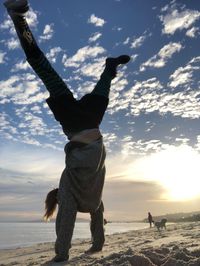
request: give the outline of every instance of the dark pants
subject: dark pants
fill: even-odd
[[[92,247],[97,250],[101,250],[105,241],[104,230],[104,223],[103,212],[104,210],[103,205],[103,201],[100,206],[97,210],[98,211],[90,213],[91,219],[90,228],[92,239]]]
[[[71,241],[75,224],[76,217],[78,209],[77,207],[77,203],[70,189],[70,184],[69,179],[66,179],[64,171],[61,177],[59,188],[58,201],[58,211],[56,219],[56,233],[57,237],[55,245],[55,252],[60,256],[64,256],[68,255],[68,252],[71,247]],[[98,209],[94,212],[90,213],[91,219],[90,227],[92,239],[92,246],[96,249],[101,249],[103,246],[105,240],[104,233],[103,213],[104,211],[103,203],[102,202]]]

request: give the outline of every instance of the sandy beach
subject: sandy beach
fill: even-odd
[[[156,228],[152,228],[135,231],[130,231],[126,233],[115,234],[110,236],[106,236],[106,242],[103,251],[95,254],[90,255],[84,254],[84,251],[88,249],[90,245],[90,240],[75,240],[70,251],[70,258],[68,262],[62,263],[56,263],[50,262],[54,255],[54,243],[42,243],[31,247],[19,248],[12,250],[0,250],[0,266],[9,265],[21,265],[25,266],[40,265],[59,265],[88,266],[93,265],[97,266],[104,265],[121,265],[126,266],[130,265],[139,266],[152,266],[156,265],[169,266],[200,266],[200,222],[194,222],[192,223],[180,223],[167,225],[167,230],[163,230],[159,233]]]

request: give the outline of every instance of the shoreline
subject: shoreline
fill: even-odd
[[[3,224],[6,225],[0,228],[0,237],[1,235],[0,244],[0,250],[7,250],[19,248],[24,248],[32,246],[37,244],[54,242],[56,238],[55,229],[55,223],[46,223],[15,223],[13,227],[11,223],[9,226],[7,222]],[[142,223],[135,222],[125,223],[127,222],[119,223],[113,222],[107,224],[105,228],[105,232],[107,235],[111,235],[117,232],[127,232],[131,230],[136,230],[146,228],[149,226],[147,223],[140,222]],[[90,239],[91,235],[89,227],[89,223],[76,222],[73,236],[72,241],[77,239],[81,240]],[[7,230],[9,230],[7,234]]]
[[[200,222],[190,222],[188,223],[183,223],[171,224],[167,226],[167,230],[163,230],[159,233],[156,228],[152,228],[128,231],[124,233],[116,233],[112,235],[106,235],[106,241],[103,251],[90,255],[84,253],[90,246],[90,239],[79,240],[81,239],[73,240],[69,261],[64,263],[54,263],[50,261],[54,256],[54,243],[42,243],[27,247],[12,249],[4,249],[0,250],[0,266],[23,265],[23,266],[42,265],[53,265],[90,266],[111,265],[124,265],[147,266],[173,266],[196,266],[200,265]]]

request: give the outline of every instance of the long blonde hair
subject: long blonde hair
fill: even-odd
[[[54,189],[49,192],[46,197],[45,204],[45,209],[44,220],[46,221],[51,220],[49,219],[53,216],[55,209],[56,211],[57,202],[57,198],[58,188]]]

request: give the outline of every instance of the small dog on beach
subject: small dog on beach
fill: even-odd
[[[165,219],[162,219],[162,220],[158,222],[154,222],[154,226],[157,227],[158,231],[160,231],[160,229],[166,229],[166,225],[167,219],[163,218]]]

